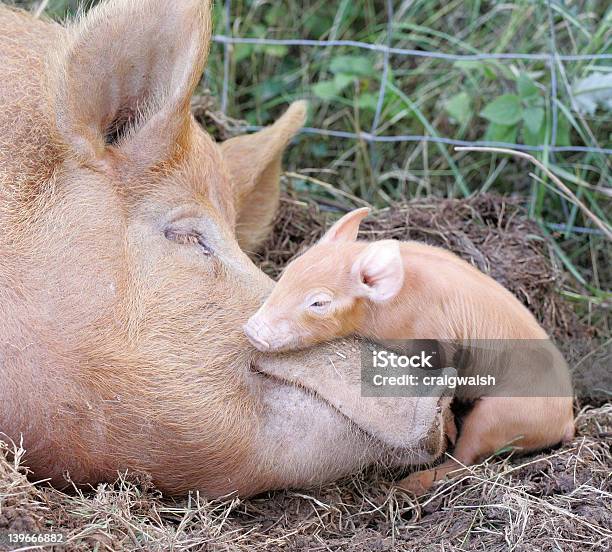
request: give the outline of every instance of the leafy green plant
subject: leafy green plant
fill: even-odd
[[[516,93],[507,93],[499,96],[487,104],[478,114],[489,122],[484,138],[490,141],[513,143],[517,143],[520,130],[523,143],[529,145],[540,145],[551,142],[552,136],[552,114],[546,109],[549,102],[534,81],[525,73],[521,73],[516,80]],[[560,111],[557,115],[557,122],[556,145],[570,145],[569,122]]]
[[[315,96],[325,101],[338,101],[352,105],[355,99],[359,109],[375,111],[377,102],[377,92],[371,91],[371,84],[380,82],[370,57],[354,55],[340,55],[332,58],[328,69],[333,74],[333,78],[321,81],[313,85],[312,91]]]
[[[466,124],[473,117],[473,111],[471,105],[471,99],[468,93],[463,91],[456,94],[447,100],[445,104],[445,109],[451,117],[459,123]]]

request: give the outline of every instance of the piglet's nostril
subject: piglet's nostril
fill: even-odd
[[[251,320],[244,325],[243,329],[245,334],[249,340],[255,347],[261,351],[266,351],[270,349],[270,344],[266,340],[261,337],[261,326],[255,323]]]

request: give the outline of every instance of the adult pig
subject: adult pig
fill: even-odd
[[[238,137],[217,145],[195,122],[189,111],[190,98],[201,75],[210,41],[210,7],[208,1],[112,0],[96,7],[69,28],[35,19],[26,13],[0,6],[0,432],[27,448],[27,462],[37,478],[49,477],[56,486],[64,484],[66,471],[78,483],[112,480],[120,469],[147,471],[161,489],[174,494],[197,488],[211,496],[237,491],[244,495],[275,488],[303,486],[333,479],[377,461],[397,466],[434,459],[443,449],[437,400],[403,400],[396,410],[361,398],[358,392],[359,350],[353,341],[341,342],[282,357],[256,357],[240,327],[268,293],[273,283],[246,256],[265,236],[278,204],[280,164],[283,149],[303,123],[305,106],[296,102],[274,125],[254,135]],[[301,382],[298,374],[329,370],[332,363],[339,380],[325,393],[318,393],[317,382]],[[399,439],[384,432],[399,414],[412,422]],[[273,360],[269,373],[293,374],[291,382],[264,374]]]

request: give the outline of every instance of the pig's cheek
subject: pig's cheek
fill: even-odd
[[[276,342],[280,345],[284,345],[292,342],[300,338],[301,333],[300,328],[296,325],[287,320],[279,320],[274,327],[274,338]]]
[[[321,326],[320,320],[311,318],[303,318],[294,328],[289,334],[294,338],[293,344],[299,347],[308,347],[327,340],[328,336]]]
[[[304,340],[304,332],[298,325],[287,320],[276,320],[273,325],[269,326],[269,333],[266,340],[268,341],[272,349],[275,350],[288,349]]]

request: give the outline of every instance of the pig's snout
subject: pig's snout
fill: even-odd
[[[253,315],[243,327],[244,333],[252,344],[259,350],[263,352],[269,351],[271,349],[270,342],[270,329],[255,315]]]

